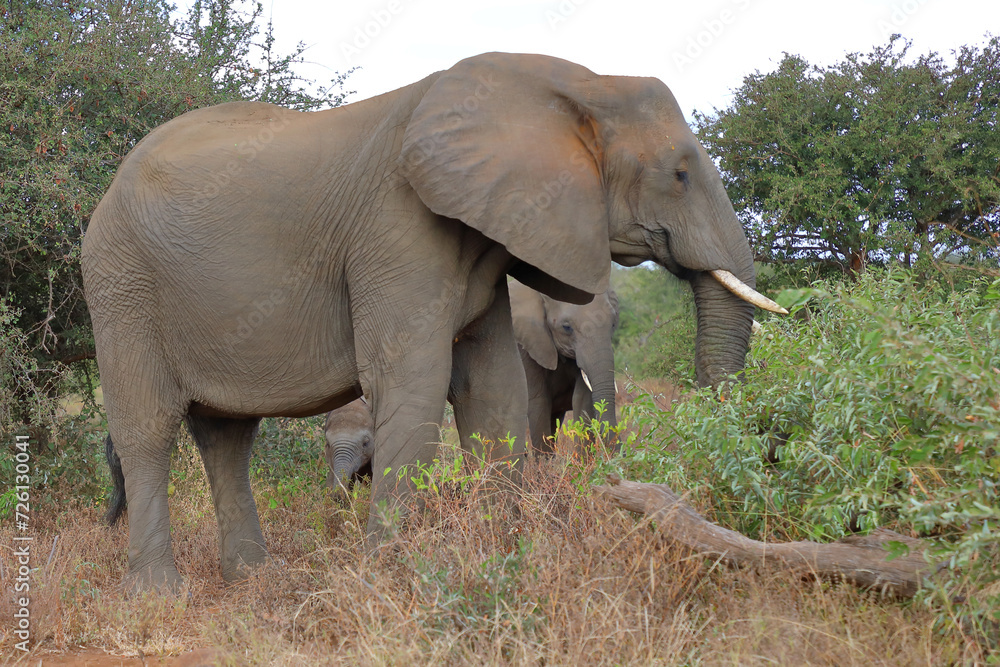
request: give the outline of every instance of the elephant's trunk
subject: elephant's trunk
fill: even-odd
[[[337,442],[333,443],[332,448],[333,453],[331,469],[333,476],[333,482],[336,487],[339,483],[348,484],[353,476],[361,466],[358,444],[350,441]]]
[[[708,228],[710,236],[674,239],[680,263],[692,270],[687,274],[695,298],[697,326],[695,359],[697,383],[701,386],[716,386],[728,376],[741,373],[749,344],[754,308],[746,299],[755,300],[765,307],[768,300],[754,291],[756,284],[752,253],[741,224],[718,176],[714,174],[708,197],[710,201],[710,216],[716,223]]]
[[[588,409],[588,416],[593,417],[597,416],[596,404],[603,401],[605,405],[603,420],[612,426],[616,426],[617,422],[615,406],[616,398],[615,369],[611,341],[607,340],[599,345],[595,345],[593,350],[577,350],[577,364],[586,375],[590,385],[592,396],[592,402]]]
[[[715,386],[729,375],[740,373],[744,366],[753,320],[754,306],[736,296],[709,274],[701,271],[691,278],[697,312],[697,330],[695,359],[697,383],[701,386]]]

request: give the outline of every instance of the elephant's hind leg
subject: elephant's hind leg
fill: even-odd
[[[124,586],[137,591],[157,588],[178,591],[183,581],[173,559],[167,491],[171,456],[185,408],[185,399],[157,354],[156,346],[145,344],[143,333],[148,325],[138,317],[136,321],[123,317],[98,325],[95,318],[95,334],[110,435],[121,466],[128,509],[128,570]]]
[[[142,421],[109,420],[114,430],[114,440],[120,458],[125,481],[125,492],[128,504],[129,539],[128,554],[128,571],[125,587],[137,591],[155,588],[178,591],[183,582],[173,559],[167,489],[171,455],[180,421],[179,416],[174,419],[149,419]]]
[[[262,563],[268,557],[249,480],[249,464],[252,445],[260,420],[256,418],[242,419],[222,418],[188,415],[185,420],[197,444],[209,480],[218,522],[222,575],[227,582],[245,578],[245,567]]]

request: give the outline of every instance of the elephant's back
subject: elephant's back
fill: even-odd
[[[195,169],[206,161],[215,164],[221,154],[232,153],[244,158],[250,157],[264,146],[271,144],[280,133],[287,134],[287,130],[306,114],[275,105],[255,102],[231,102],[188,112],[156,128],[134,148],[119,169],[119,174],[149,169],[165,163]]]

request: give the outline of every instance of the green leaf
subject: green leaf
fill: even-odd
[[[787,289],[778,294],[776,300],[778,304],[790,311],[800,308],[805,305],[811,300],[816,299],[825,299],[830,297],[829,293],[819,289],[813,288],[805,288],[803,289]]]

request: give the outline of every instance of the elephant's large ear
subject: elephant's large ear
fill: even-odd
[[[555,370],[558,362],[558,353],[546,322],[546,317],[542,295],[537,292],[514,281],[509,281],[512,320],[515,336],[518,343],[536,363],[549,370]]]
[[[594,111],[608,100],[599,76],[578,65],[546,56],[492,53],[466,59],[438,76],[414,111],[404,135],[399,167],[423,202],[435,213],[462,221],[503,245],[518,258],[562,282],[587,293],[601,293],[607,289],[610,269],[609,229],[606,196],[602,183],[603,128]]]

